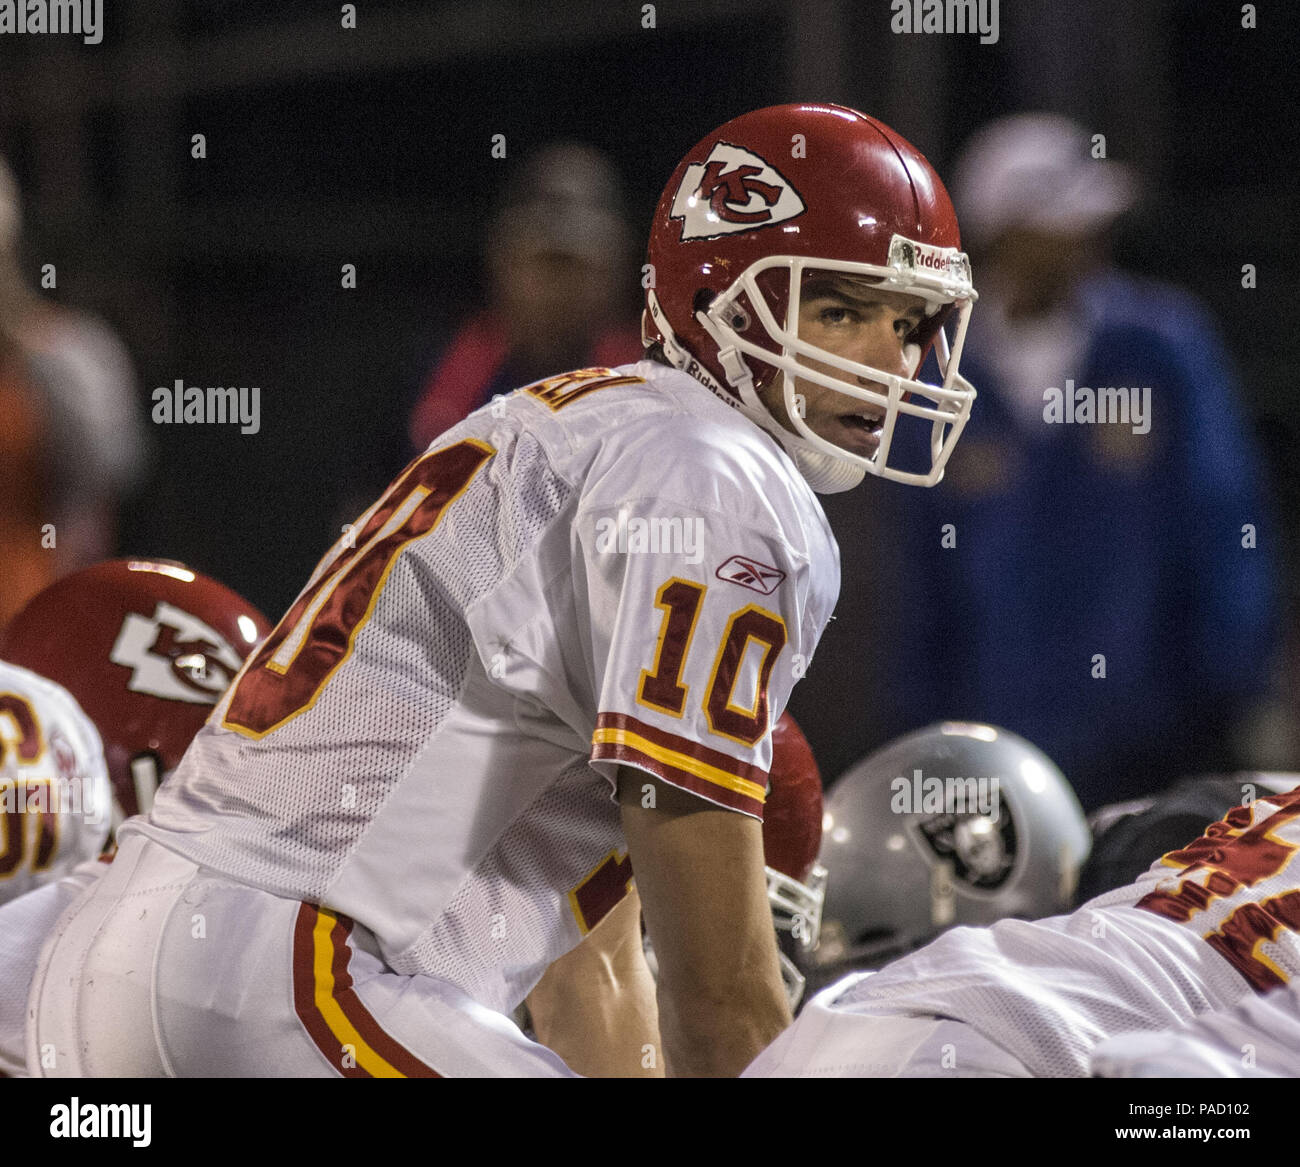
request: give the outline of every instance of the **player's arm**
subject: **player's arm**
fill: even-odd
[[[780,519],[758,507],[737,484],[746,474],[718,450],[724,433],[698,434],[675,421],[646,436],[620,466],[653,467],[653,473],[602,474],[574,518],[575,580],[580,610],[590,614],[590,644],[583,646],[596,699],[591,764],[618,787],[623,832],[659,968],[657,999],[668,1074],[736,1076],[791,1022],[767,895],[760,817],[770,759],[770,716],[783,709],[796,675],[793,665],[813,651],[828,597],[812,587],[809,557],[783,534],[803,521],[793,500],[782,502]],[[677,552],[672,539],[645,554],[619,553],[609,534],[641,521],[651,529],[667,514],[681,514],[699,555]],[[716,574],[726,549],[769,567],[763,590]],[[673,466],[681,467],[683,482],[710,479],[710,506],[700,508],[678,493]]]
[[[760,821],[659,782],[641,770],[620,768],[618,786],[623,825],[648,930],[659,964],[658,1008],[667,1072],[672,1076],[736,1076],[792,1021],[781,979],[775,936],[767,897]]]
[[[597,925],[578,946],[552,964],[526,1000],[537,1040],[560,1055],[575,1072],[594,1077],[662,1077],[663,1071],[654,982],[645,959],[641,929],[641,902],[634,888]]]

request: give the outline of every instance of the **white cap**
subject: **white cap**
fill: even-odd
[[[553,250],[582,257],[594,262],[612,263],[620,260],[630,238],[623,213],[623,193],[618,173],[608,158],[594,148],[576,143],[557,143],[532,156],[511,179],[496,206],[491,233],[494,244],[523,251]]]
[[[1092,157],[1092,139],[1082,126],[1058,114],[1022,114],[1001,118],[984,126],[967,141],[954,165],[952,192],[965,244],[978,247],[993,242],[1003,231],[1014,227],[1066,234],[1086,233],[1102,229],[1133,204],[1136,191],[1130,171],[1124,164]]]

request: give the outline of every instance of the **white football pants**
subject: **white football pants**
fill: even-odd
[[[474,1002],[452,985],[431,977],[397,975],[384,965],[367,931],[326,910],[232,882],[138,836],[125,841],[110,868],[61,918],[42,950],[28,1005],[27,1065],[32,1076],[189,1076],[322,1077],[479,1076],[576,1077],[557,1054],[530,1040],[507,1018]]]

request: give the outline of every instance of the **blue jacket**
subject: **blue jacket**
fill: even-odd
[[[981,392],[943,483],[901,498],[905,603],[892,687],[899,730],[940,717],[977,718],[1006,726],[1043,748],[1071,779],[1086,807],[1147,792],[1186,771],[1211,768],[1232,720],[1266,689],[1280,638],[1276,581],[1277,545],[1258,454],[1239,397],[1234,372],[1212,319],[1197,302],[1176,289],[1108,271],[1079,289],[1094,331],[1075,380],[1077,386],[1150,386],[1151,432],[1136,435],[1124,424],[1043,424],[1029,431],[1013,417],[990,373],[979,363],[978,304],[962,370]],[[941,547],[941,527],[955,525],[956,548]],[[1245,525],[1253,525],[1255,547],[1243,547]],[[1094,677],[1097,655],[1104,657],[1105,679]]]

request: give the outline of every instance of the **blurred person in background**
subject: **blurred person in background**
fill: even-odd
[[[34,595],[60,575],[103,558],[113,550],[119,499],[139,478],[147,452],[131,360],[120,342],[100,320],[45,301],[30,288],[19,255],[21,220],[18,187],[5,161],[0,157],[0,629]]]
[[[429,374],[410,420],[410,439],[415,450],[423,450],[432,439],[496,395],[553,374],[558,369],[619,365],[641,360],[642,349],[635,303],[629,300],[629,289],[640,289],[619,177],[607,157],[589,146],[567,143],[552,145],[530,158],[506,185],[492,216],[487,235],[486,259],[490,288],[490,306],[468,318],[457,330]]]
[[[1064,117],[1030,114],[999,119],[974,134],[955,165],[954,199],[981,289],[965,352],[981,399],[966,433],[966,447],[939,488],[902,499],[910,519],[900,524],[909,584],[895,694],[911,726],[938,717],[977,719],[1005,725],[1040,745],[1068,774],[1085,808],[1157,791],[1185,773],[1258,765],[1243,739],[1267,700],[1280,642],[1274,540],[1260,457],[1242,406],[1232,362],[1206,309],[1183,290],[1118,270],[1109,259],[1108,229],[1135,200],[1133,182],[1122,165],[1092,158],[1090,135]],[[1066,390],[1068,379],[1077,387],[1149,387],[1148,432],[1133,423],[1052,424],[1047,411],[1048,389]]]

